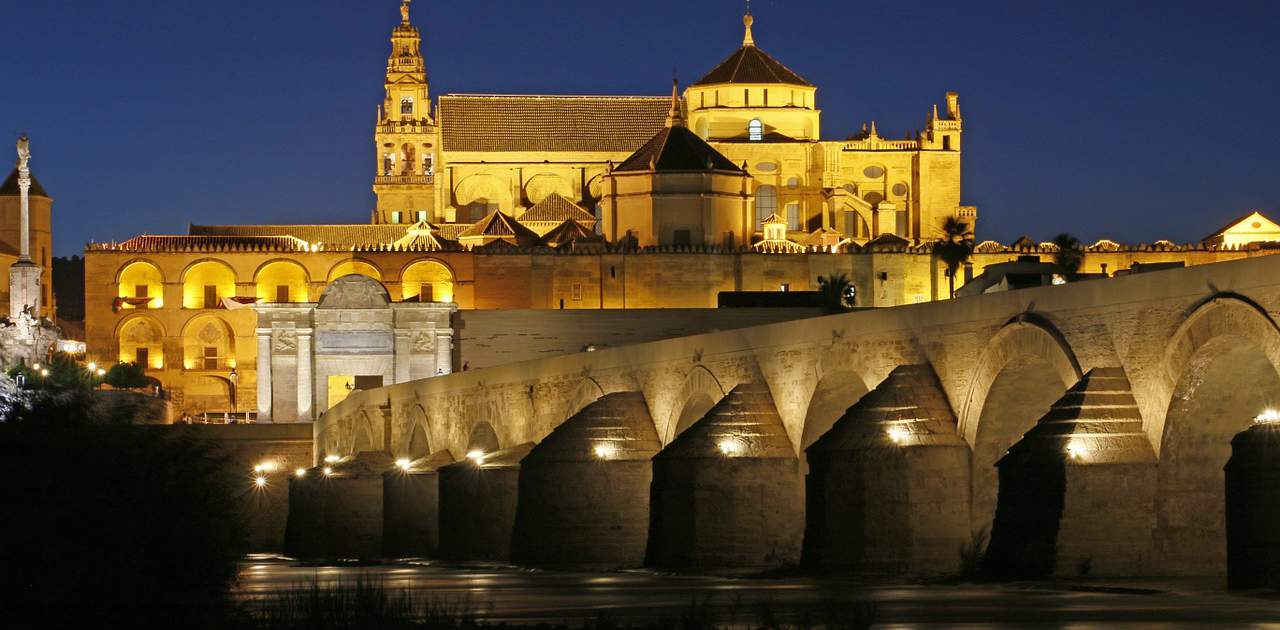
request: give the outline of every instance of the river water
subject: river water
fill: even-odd
[[[291,590],[371,578],[394,590],[410,589],[416,597],[467,609],[489,622],[579,624],[605,616],[624,626],[671,622],[697,609],[722,623],[753,624],[766,617],[818,623],[826,619],[847,619],[857,611],[872,610],[877,628],[1058,628],[1063,629],[1280,628],[1280,592],[1227,593],[1221,579],[1133,580],[1080,580],[1056,583],[974,584],[940,583],[895,584],[806,577],[760,578],[672,575],[641,571],[599,573],[537,571],[505,566],[460,565],[407,561],[374,565],[309,565],[280,558],[254,557],[243,562],[236,595],[245,600],[272,596]]]

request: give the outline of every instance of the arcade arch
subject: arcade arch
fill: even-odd
[[[117,296],[120,300],[120,308],[124,309],[143,308],[154,309],[164,307],[163,286],[164,280],[162,272],[156,265],[148,261],[139,260],[128,264],[119,272]]]
[[[255,286],[256,296],[259,303],[304,303],[309,301],[309,277],[305,268],[297,262],[284,260],[276,260],[263,265],[255,275]]]
[[[187,309],[216,309],[223,308],[222,300],[236,296],[236,276],[232,268],[222,261],[212,260],[204,260],[190,266],[183,272],[183,299],[182,308]]]
[[[422,260],[411,263],[401,273],[401,289],[403,302],[435,302],[448,303],[454,301],[454,291],[453,272],[444,264],[435,260]]]
[[[160,369],[164,368],[163,341],[165,336],[163,327],[153,316],[141,315],[123,321],[117,329],[118,351],[118,361],[122,363],[137,363],[148,369]]]
[[[326,279],[330,283],[342,277],[349,275],[360,275],[368,277],[381,282],[382,276],[381,271],[373,264],[363,260],[355,259],[341,262],[334,266],[330,271]]]

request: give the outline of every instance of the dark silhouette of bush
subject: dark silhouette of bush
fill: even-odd
[[[145,374],[145,368],[135,363],[118,363],[110,368],[107,372],[105,382],[113,387],[125,389],[146,387],[150,385],[150,380]]]
[[[100,627],[206,627],[226,616],[229,587],[236,574],[241,532],[233,504],[244,480],[231,478],[228,466],[201,444],[184,438],[169,427],[131,426],[129,409],[115,406],[109,418],[96,411],[91,391],[83,389],[37,392],[0,424],[0,506],[5,506],[0,525],[0,590],[4,593],[7,628]]]

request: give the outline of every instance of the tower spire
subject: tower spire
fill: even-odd
[[[743,42],[743,46],[753,46],[755,45],[753,37],[752,28],[754,22],[754,18],[751,13],[750,6],[750,0],[747,0],[747,6],[743,21],[745,29],[745,33]]]
[[[410,4],[412,0],[402,0],[400,10],[402,18],[402,24],[409,24]]]
[[[681,110],[681,106],[678,94],[678,80],[673,77],[673,83],[670,109],[666,121],[666,127],[684,126],[684,120]]]

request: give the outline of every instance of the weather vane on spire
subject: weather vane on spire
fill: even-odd
[[[744,46],[754,46],[754,41],[752,31],[752,26],[754,22],[754,19],[751,13],[750,0],[746,0],[746,12],[744,16],[743,21],[745,28],[745,33],[743,43]]]

